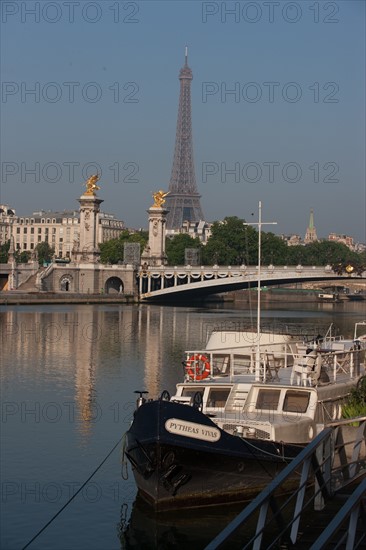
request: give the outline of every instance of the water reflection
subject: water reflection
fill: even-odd
[[[49,307],[22,309],[15,308],[3,310],[0,317],[2,328],[2,347],[5,360],[1,376],[10,383],[20,381],[24,387],[31,388],[37,384],[40,388],[46,380],[57,390],[72,391],[79,418],[78,428],[83,440],[91,434],[93,421],[98,413],[98,393],[99,381],[120,374],[135,384],[134,388],[129,387],[131,399],[133,389],[147,390],[153,398],[166,388],[171,392],[182,375],[181,364],[184,349],[201,349],[213,329],[248,329],[252,323],[252,316],[249,311],[236,309],[231,304],[217,309],[172,308],[160,306],[119,306],[103,307],[93,306]],[[293,328],[304,333],[314,334],[323,332],[333,321],[346,336],[351,336],[355,320],[361,320],[366,313],[366,304],[348,303],[346,308],[344,304],[302,304],[292,311],[279,309],[278,303],[272,310],[270,305],[263,313],[263,325],[277,332]]]
[[[148,390],[151,397],[156,397],[165,388],[172,394],[176,383],[182,379],[182,362],[184,349],[201,349],[213,328],[248,327],[254,321],[250,310],[237,308],[231,303],[204,308],[165,307],[150,305],[1,307],[0,315],[2,364],[0,375],[2,400],[5,407],[1,433],[2,443],[3,479],[10,480],[17,492],[7,496],[1,511],[6,527],[1,534],[3,548],[20,548],[59,509],[66,499],[67,482],[82,483],[128,428],[135,405],[134,389]],[[100,485],[101,501],[91,503],[81,499],[73,504],[72,513],[68,516],[61,515],[50,532],[46,531],[37,543],[36,548],[72,548],[76,539],[78,548],[154,548],[157,539],[161,548],[177,545],[181,548],[200,545],[195,541],[202,540],[202,547],[226,520],[227,511],[202,517],[197,513],[157,519],[134,506],[130,521],[131,507],[135,497],[135,487],[132,477],[126,482],[120,478],[120,457],[115,455],[93,481]],[[295,326],[318,333],[333,321],[346,336],[352,336],[354,323],[366,318],[366,303],[281,305],[267,305],[263,313],[263,323],[274,330],[279,326]],[[59,500],[52,502],[41,494],[47,483],[54,483],[63,490]],[[41,499],[37,501],[31,492],[24,502],[21,490],[26,487],[34,488],[36,482],[40,488]],[[123,513],[128,522],[127,532],[120,519],[122,501],[127,503]],[[117,523],[124,535],[116,536]]]
[[[118,527],[122,550],[133,550],[142,549],[151,550],[155,549],[168,550],[175,548],[182,550],[190,550],[194,548],[205,548],[219,532],[227,526],[230,521],[234,519],[243,508],[245,503],[234,505],[200,509],[194,509],[178,511],[163,514],[155,514],[138,496],[132,506],[132,512],[128,517],[128,507],[124,503],[121,508],[121,520]],[[233,536],[230,541],[230,548],[242,548],[246,537],[241,532],[239,536]]]

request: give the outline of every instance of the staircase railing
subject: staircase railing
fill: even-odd
[[[333,428],[329,427],[321,431],[316,438],[305,447],[296,458],[292,460],[278,476],[207,546],[205,550],[213,550],[221,547],[236,533],[250,522],[252,523],[255,515],[257,519],[254,536],[242,543],[241,547],[256,550],[274,548],[283,543],[293,545],[297,543],[301,516],[304,510],[308,510],[311,504],[316,511],[323,509],[327,500],[335,493],[332,484],[332,467],[335,454],[335,440],[339,446],[340,441],[339,436],[336,441],[338,426]],[[366,427],[366,416],[351,420],[359,423],[351,461],[348,465],[342,464],[343,471],[347,468],[345,480],[349,481],[351,475],[355,478],[366,472],[366,464],[359,460],[359,454]],[[349,519],[349,540],[354,542],[362,496],[365,492],[365,486],[366,480],[364,480],[353,496],[352,500],[339,511],[339,519],[343,522]],[[284,500],[283,491],[286,482],[296,475],[300,475],[299,485],[295,491]],[[333,520],[323,535],[327,541],[334,536],[337,523]],[[309,483],[315,479],[314,491],[308,492]],[[311,548],[323,548],[322,544]],[[358,546],[347,546],[347,548],[354,548]],[[267,514],[271,509],[272,515]]]

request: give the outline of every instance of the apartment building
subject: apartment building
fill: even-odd
[[[55,249],[55,258],[70,258],[72,251],[78,248],[80,215],[78,210],[66,210],[62,212],[41,210],[33,213],[29,216],[20,217],[16,215],[15,210],[6,205],[0,205],[0,244],[4,244],[13,236],[15,250],[32,252],[39,242],[46,242]],[[97,242],[101,243],[113,238],[117,238],[125,228],[124,222],[118,219],[112,214],[102,212],[98,213],[98,229]]]

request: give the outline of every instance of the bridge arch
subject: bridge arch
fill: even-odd
[[[72,275],[68,274],[66,275],[62,275],[59,281],[59,287],[60,291],[64,292],[68,292],[73,291],[73,279]]]
[[[114,276],[112,276],[107,279],[104,286],[105,293],[110,294],[115,294],[117,293],[122,294],[124,290],[124,285],[123,281],[120,277]]]
[[[139,275],[139,291],[141,300],[152,300],[156,301],[179,300],[190,298],[200,298],[213,294],[254,287],[258,281],[258,266],[226,266],[201,267],[183,266],[176,267],[162,266],[141,269]],[[261,286],[267,286],[305,282],[333,280],[366,278],[366,272],[354,274],[350,273],[336,273],[330,265],[324,266],[275,266],[271,265],[261,267]]]

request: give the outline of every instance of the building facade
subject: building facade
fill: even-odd
[[[7,205],[0,205],[0,245],[4,244],[10,240],[12,235],[12,227],[16,220],[16,215],[15,210]]]
[[[335,233],[331,233],[328,237],[328,241],[330,241],[345,244],[350,250],[354,251],[356,248],[355,243],[353,237],[352,237],[345,235],[340,235]]]
[[[198,222],[194,222],[184,221],[180,229],[166,229],[166,236],[172,238],[176,235],[181,234],[187,234],[193,238],[199,238],[200,242],[205,245],[210,237],[211,235],[211,231],[212,223],[206,222],[202,220]]]
[[[304,243],[302,240],[301,236],[297,234],[287,235],[283,235],[283,234],[279,236],[286,242],[287,246],[293,246],[304,245]]]
[[[42,211],[34,212],[29,216],[16,216],[14,209],[1,205],[0,210],[0,244],[4,244],[13,237],[15,250],[21,252],[28,251],[32,253],[39,242],[46,242],[55,249],[55,258],[71,258],[72,252],[77,249],[80,237],[80,211],[74,210],[60,212],[54,211]],[[117,237],[125,230],[124,222],[111,214],[99,212],[97,222],[97,242],[101,243]]]

